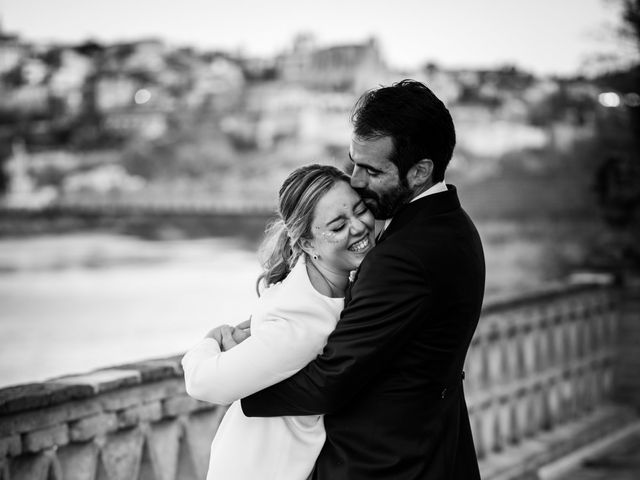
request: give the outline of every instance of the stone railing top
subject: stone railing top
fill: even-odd
[[[124,364],[80,374],[69,375],[55,378],[42,382],[22,384],[0,389],[0,416],[36,409],[44,408],[74,400],[86,399],[107,392],[142,384],[155,382],[170,378],[182,377],[183,373],[180,361],[183,355],[176,355],[169,358],[153,359],[132,363]]]
[[[75,400],[87,399],[108,392],[167,379],[182,377],[183,373],[180,362],[182,354],[174,356],[119,365],[83,373],[54,378],[43,382],[21,384],[0,389],[0,417],[52,406]],[[575,294],[591,291],[601,291],[612,287],[599,284],[566,284],[553,286],[523,294],[488,298],[483,308],[483,315],[492,314],[555,300]]]
[[[506,310],[534,305],[540,303],[556,300],[561,298],[586,292],[603,291],[611,291],[616,289],[612,281],[592,283],[583,282],[567,283],[554,283],[525,292],[516,294],[496,294],[485,297],[482,309],[483,314],[491,314]]]

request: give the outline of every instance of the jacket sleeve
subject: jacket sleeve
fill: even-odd
[[[336,328],[330,336],[322,354],[292,377],[269,388],[242,399],[242,409],[246,416],[263,416],[310,415],[331,413],[338,410],[363,388],[411,339],[428,313],[430,301],[430,289],[425,280],[425,271],[419,261],[409,251],[398,248],[386,249],[380,248],[363,261],[358,278],[353,287],[351,300],[343,312]]]
[[[279,312],[279,317],[269,317],[257,326],[252,328],[252,335],[244,341],[230,350],[222,352],[217,342],[209,338],[205,338],[186,353],[182,360],[187,393],[194,398],[212,403],[225,405],[276,383],[292,375],[314,358],[321,349],[326,337],[309,332],[282,317],[283,312]]]

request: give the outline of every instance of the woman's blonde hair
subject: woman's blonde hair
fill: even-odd
[[[260,293],[260,286],[267,287],[283,280],[289,273],[303,253],[300,243],[301,239],[312,238],[311,229],[315,208],[321,198],[337,183],[341,181],[349,183],[349,177],[342,171],[332,166],[313,164],[296,169],[285,179],[279,191],[277,218],[266,228],[265,237],[259,249],[259,258],[264,271],[258,278],[257,288]]]

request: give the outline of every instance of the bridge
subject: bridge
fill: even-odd
[[[621,285],[569,284],[514,297],[488,300],[467,358],[465,387],[473,432],[483,480],[493,480],[566,478],[562,474],[579,463],[588,453],[601,452],[640,432],[640,283],[632,279]],[[210,444],[226,408],[190,399],[185,392],[179,356],[117,366],[0,390],[0,480],[204,480]]]
[[[222,236],[233,234],[246,237],[255,241],[263,235],[266,222],[275,216],[276,208],[275,204],[262,204],[253,202],[239,203],[223,203],[211,201],[182,201],[169,198],[163,201],[143,202],[116,201],[110,200],[55,203],[44,207],[32,208],[0,205],[0,235],[32,234],[41,231],[54,232],[96,228],[117,231],[146,232],[152,232],[168,227],[184,231],[196,236],[200,234]]]

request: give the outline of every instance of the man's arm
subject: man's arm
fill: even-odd
[[[380,249],[372,252],[372,257],[365,260],[352,291],[352,300],[344,311],[322,354],[293,376],[277,384],[243,399],[242,408],[246,416],[264,416],[307,415],[331,413],[347,402],[373,378],[411,339],[428,313],[430,302],[430,288],[425,282],[424,269],[413,255],[406,251],[392,251]]]

